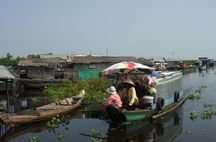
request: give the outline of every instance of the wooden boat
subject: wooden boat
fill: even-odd
[[[18,137],[27,133],[33,133],[38,132],[36,133],[42,132],[48,129],[49,129],[49,128],[46,123],[48,122],[42,121],[42,122],[30,123],[24,125],[18,126],[20,127],[13,127],[9,128],[9,127],[7,128],[9,129],[5,131],[4,132],[5,128],[3,128],[8,126],[5,126],[2,128],[0,127],[3,131],[2,133],[1,131],[0,138],[0,142],[7,142],[11,141],[17,137]],[[80,111],[75,111],[77,112],[74,112],[70,118],[82,118],[83,113],[78,112]],[[65,122],[62,122],[67,124],[64,125],[66,125],[68,124]]]
[[[63,83],[62,79],[32,79],[22,78],[20,79],[21,83],[25,86],[23,87],[29,88],[33,88],[42,89],[48,86],[62,86],[64,85],[64,81]]]
[[[185,101],[187,97],[184,94],[183,90],[181,90],[181,81],[182,73],[177,71],[174,71],[170,72],[164,72],[160,73],[163,74],[155,79],[159,82],[155,88],[157,89],[157,93],[152,97],[146,97],[146,106],[140,107],[140,105],[131,110],[125,109],[124,108],[120,109],[112,105],[107,106],[107,110],[108,114],[112,121],[119,122],[129,121],[142,120],[150,118],[156,118],[174,109],[180,105]]]
[[[70,112],[78,108],[81,104],[84,98],[84,93],[85,95],[84,89],[79,95],[64,99],[58,102],[56,102],[46,105],[39,107],[34,110],[29,110],[15,114],[7,113],[0,114],[0,121],[5,124],[11,127],[14,127],[23,124],[41,121],[48,120],[58,114],[60,115],[63,114]]]

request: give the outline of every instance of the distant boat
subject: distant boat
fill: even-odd
[[[30,88],[43,89],[46,87],[51,86],[63,86],[64,84],[63,80],[59,79],[31,79],[21,78],[20,80],[26,88]]]
[[[206,65],[201,65],[203,66],[199,66],[199,70],[206,70],[207,69]]]
[[[11,127],[15,127],[23,124],[36,122],[48,120],[57,115],[60,115],[73,111],[79,107],[84,99],[85,91],[83,90],[79,95],[68,98],[67,98],[60,100],[62,101],[54,102],[50,104],[35,108],[35,110],[27,110],[16,114],[6,113],[0,114],[0,121],[5,124]]]

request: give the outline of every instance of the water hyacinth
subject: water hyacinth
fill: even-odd
[[[30,140],[30,142],[39,142],[39,138],[36,136],[31,137],[29,138]]]
[[[215,115],[216,113],[211,109],[207,110],[206,110],[202,112],[201,117],[204,121],[206,119],[211,119],[212,115]]]
[[[193,111],[189,113],[191,121],[192,120],[193,120],[197,119],[198,115],[196,111]]]
[[[188,99],[192,100],[196,100],[194,99],[198,100],[202,97],[199,95],[193,94],[189,94],[188,97]]]
[[[108,97],[108,93],[106,92],[107,88],[111,86],[112,82],[111,83],[111,79],[103,78],[99,78],[97,79],[78,80],[71,80],[73,81],[67,80],[65,80],[64,83],[65,84],[64,86],[54,87],[47,87],[44,91],[44,92],[48,97],[54,101],[58,101],[65,98],[73,96],[78,94],[84,89],[86,93],[85,96],[85,102],[92,105],[88,106],[89,107],[94,108],[103,106],[105,102],[107,97]]]

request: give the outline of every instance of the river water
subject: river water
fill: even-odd
[[[215,133],[216,129],[216,118],[213,114],[211,118],[203,120],[201,117],[202,112],[209,109],[209,108],[202,106],[205,104],[211,104],[211,108],[213,111],[216,111],[216,71],[214,68],[211,68],[206,71],[199,72],[199,71],[193,73],[185,74],[182,79],[182,83],[183,89],[186,94],[198,94],[202,97],[197,100],[188,100],[180,107],[171,113],[157,120],[149,122],[140,121],[136,122],[117,125],[112,124],[108,121],[97,119],[90,118],[86,118],[84,114],[80,112],[76,112],[72,114],[73,118],[71,118],[69,122],[61,124],[58,128],[53,129],[49,129],[45,123],[39,123],[27,125],[13,129],[9,129],[9,130],[5,127],[1,127],[1,131],[6,130],[8,132],[2,134],[1,141],[6,142],[29,142],[31,137],[38,137],[39,142],[60,142],[58,141],[67,142],[98,142],[104,140],[111,142],[148,142],[152,141],[157,142],[165,142],[169,141],[180,142],[189,142],[193,141],[200,142],[206,141],[211,142],[216,142],[216,137]],[[92,135],[92,130],[99,132],[100,137],[105,139],[98,140],[91,137],[88,135]],[[190,117],[190,112],[195,111],[198,115],[197,119],[192,120]],[[197,89],[204,85],[208,88]],[[195,91],[197,90],[201,90],[200,94]]]

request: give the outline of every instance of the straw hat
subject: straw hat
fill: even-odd
[[[107,92],[110,94],[117,94],[116,89],[114,86],[111,86],[111,87],[107,89]]]
[[[128,83],[134,85],[135,85],[133,81],[130,79],[127,79],[123,80],[123,83]]]

